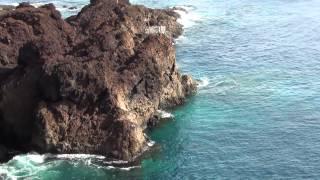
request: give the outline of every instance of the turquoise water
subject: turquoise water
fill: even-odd
[[[153,152],[146,155],[137,167],[119,169],[97,163],[95,158],[85,158],[46,160],[41,156],[18,156],[7,164],[0,165],[0,172],[13,176],[27,177],[37,179],[320,179],[320,77],[320,1],[316,0],[202,0],[195,1],[171,0],[136,0],[131,2],[144,4],[152,7],[185,6],[189,11],[181,20],[186,26],[184,35],[177,42],[177,60],[181,71],[192,74],[202,81],[198,94],[189,100],[187,104],[172,111],[175,116],[174,120],[162,124],[148,135],[157,143]],[[81,6],[88,2],[79,0],[61,1],[55,0],[59,8],[64,4]],[[65,16],[76,13],[64,11]]]

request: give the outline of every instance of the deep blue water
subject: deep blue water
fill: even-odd
[[[19,156],[6,164],[0,165],[0,173],[5,172],[13,176],[25,177],[29,175],[31,179],[88,179],[320,179],[320,173],[320,25],[320,0],[200,0],[196,1],[170,0],[134,0],[133,3],[139,3],[153,7],[185,6],[189,11],[182,21],[186,27],[184,35],[177,42],[177,59],[180,70],[202,80],[201,86],[197,95],[190,99],[186,105],[173,110],[174,120],[162,124],[149,135],[157,144],[154,152],[145,157],[140,166],[130,170],[120,169],[113,169],[92,163],[90,159],[43,161],[40,156]],[[88,2],[79,0],[54,1],[34,1],[35,2],[56,2],[60,8],[64,4],[80,6]],[[0,3],[6,3],[19,0],[0,0]],[[62,11],[67,16],[76,12]]]

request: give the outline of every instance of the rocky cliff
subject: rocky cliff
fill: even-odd
[[[20,4],[16,9],[3,13],[0,17],[0,142],[1,152],[8,148],[25,152],[33,150],[42,153],[81,153],[100,154],[113,159],[132,160],[144,151],[148,140],[144,132],[145,128],[154,121],[158,109],[168,108],[182,104],[188,96],[196,92],[196,85],[190,76],[180,74],[177,69],[173,39],[182,33],[182,26],[176,22],[178,15],[170,10],[149,9],[143,6],[131,5],[127,0],[119,0],[118,4],[113,0],[91,0],[90,4],[82,9],[79,14],[64,20],[52,4],[36,8],[26,4]],[[166,34],[149,34],[144,31],[150,26],[166,26]]]

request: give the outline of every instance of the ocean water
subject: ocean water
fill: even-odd
[[[320,0],[160,0],[134,0],[130,2],[143,4],[152,7],[164,7],[180,6],[185,8],[190,12],[184,13],[180,22],[185,25],[185,34],[177,40],[177,59],[179,67],[182,72],[191,74],[201,81],[198,94],[188,100],[186,105],[172,110],[173,120],[165,122],[148,134],[155,143],[153,151],[145,155],[139,164],[131,167],[116,168],[103,162],[103,158],[85,155],[72,156],[64,155],[47,159],[47,156],[31,154],[17,156],[6,164],[0,165],[0,174],[6,174],[7,179],[205,179],[320,179],[320,16]],[[31,3],[40,3],[55,2],[65,17],[76,13],[77,10],[70,11],[62,5],[82,7],[89,0],[38,0]],[[0,0],[0,3],[16,3],[20,0]]]

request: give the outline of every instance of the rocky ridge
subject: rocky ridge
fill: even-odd
[[[64,20],[52,4],[45,5],[37,8],[25,3],[20,4],[16,9],[0,14],[0,148],[1,154],[6,154],[5,149],[15,149],[23,152],[34,151],[41,153],[76,153],[101,154],[111,159],[132,160],[143,152],[148,142],[148,138],[143,131],[150,125],[158,121],[157,110],[168,108],[183,104],[188,96],[196,92],[196,82],[189,76],[180,74],[176,66],[175,51],[172,40],[182,34],[182,26],[176,22],[179,15],[170,10],[149,9],[143,6],[132,5],[126,0],[119,0],[119,4],[112,0],[91,0],[90,4],[83,8],[79,14],[68,18]],[[147,34],[145,29],[151,26],[166,26],[166,33]]]

